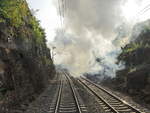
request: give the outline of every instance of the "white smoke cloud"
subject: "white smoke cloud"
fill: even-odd
[[[65,13],[65,32],[59,29],[57,31],[57,35],[55,38],[54,42],[52,43],[55,47],[56,45],[55,54],[56,52],[55,59],[55,64],[58,65],[62,65],[67,68],[75,75],[80,75],[86,72],[95,72],[101,70],[103,70],[105,66],[110,68],[111,72],[107,72],[111,76],[115,76],[115,71],[119,67],[115,64],[117,55],[120,51],[120,46],[121,46],[129,41],[130,29],[131,31],[133,25],[131,26],[125,18],[122,13],[122,6],[127,3],[125,0],[65,0],[68,1],[66,5],[67,9]],[[95,60],[97,57],[104,58],[104,61],[105,65],[99,65]],[[137,4],[139,0],[135,0]]]

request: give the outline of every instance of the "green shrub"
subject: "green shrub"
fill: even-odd
[[[0,3],[0,14],[2,18],[9,20],[9,22],[12,26],[19,27],[19,26],[24,24],[24,20],[23,20],[27,15],[28,17],[29,11],[29,10],[25,1],[23,0],[1,0]]]
[[[38,20],[34,17],[31,17],[29,21],[29,23],[32,28],[34,32],[35,33],[33,33],[36,38],[36,42],[39,44],[45,43],[44,42],[45,36],[44,29],[41,28],[39,22],[40,21],[36,21]]]

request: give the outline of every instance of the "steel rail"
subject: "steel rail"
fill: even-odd
[[[107,94],[112,97],[119,101],[134,111],[134,112],[139,113],[145,113],[143,112],[142,112],[136,108],[126,102],[120,98],[108,91],[99,85],[95,83],[92,82],[92,81],[82,77],[82,79],[93,85],[99,89]],[[81,81],[81,80],[80,79],[80,81]]]
[[[79,79],[78,80],[80,83],[81,84],[84,86],[90,91],[99,99],[113,112],[115,113],[119,113],[116,109],[111,106],[107,101],[104,100],[106,99],[104,99],[100,96],[91,88],[86,84]]]
[[[59,87],[59,88],[57,100],[55,109],[54,113],[58,113],[60,101],[61,99],[62,89],[63,85],[63,81],[62,79]],[[61,78],[62,78],[62,77],[61,76]]]
[[[77,96],[74,86],[73,82],[70,77],[70,76],[65,73],[65,75],[68,81],[72,91],[75,102],[78,110],[78,113],[82,113],[79,102]]]

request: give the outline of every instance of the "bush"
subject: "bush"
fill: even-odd
[[[23,0],[1,0],[0,3],[1,1],[0,8],[0,13],[1,17],[0,22],[4,22],[5,20],[3,19],[8,19],[6,20],[10,22],[7,23],[9,23],[13,26],[15,27],[19,27],[19,26],[24,24],[23,18],[24,19],[27,15],[28,17],[29,11],[29,10],[25,1]]]

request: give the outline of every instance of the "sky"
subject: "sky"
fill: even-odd
[[[124,66],[119,66],[115,64],[117,55],[121,52],[120,48],[129,42],[132,29],[135,24],[139,22],[144,21],[150,18],[150,10],[149,12],[150,4],[150,0],[65,0],[65,14],[63,28],[64,26],[65,30],[60,29],[60,24],[61,24],[60,20],[57,0],[27,0],[31,9],[40,9],[35,15],[41,22],[41,26],[46,29],[47,38],[49,47],[55,46],[57,48],[52,51],[55,53],[54,62],[56,66],[62,66],[70,70],[71,73],[76,76],[81,75],[86,72],[93,73],[102,72],[108,68],[107,75],[114,76],[116,71]],[[102,58],[102,62],[100,65],[96,60],[96,58]],[[63,7],[63,5],[60,5],[61,10]]]
[[[32,8],[34,11],[38,11],[35,13],[35,17],[36,16],[38,20],[40,20],[41,25],[46,31],[47,39],[49,42],[53,41],[56,33],[55,32],[56,30],[59,26],[59,17],[57,13],[57,9],[54,4],[53,1],[55,0],[27,0],[27,1],[31,10]]]

